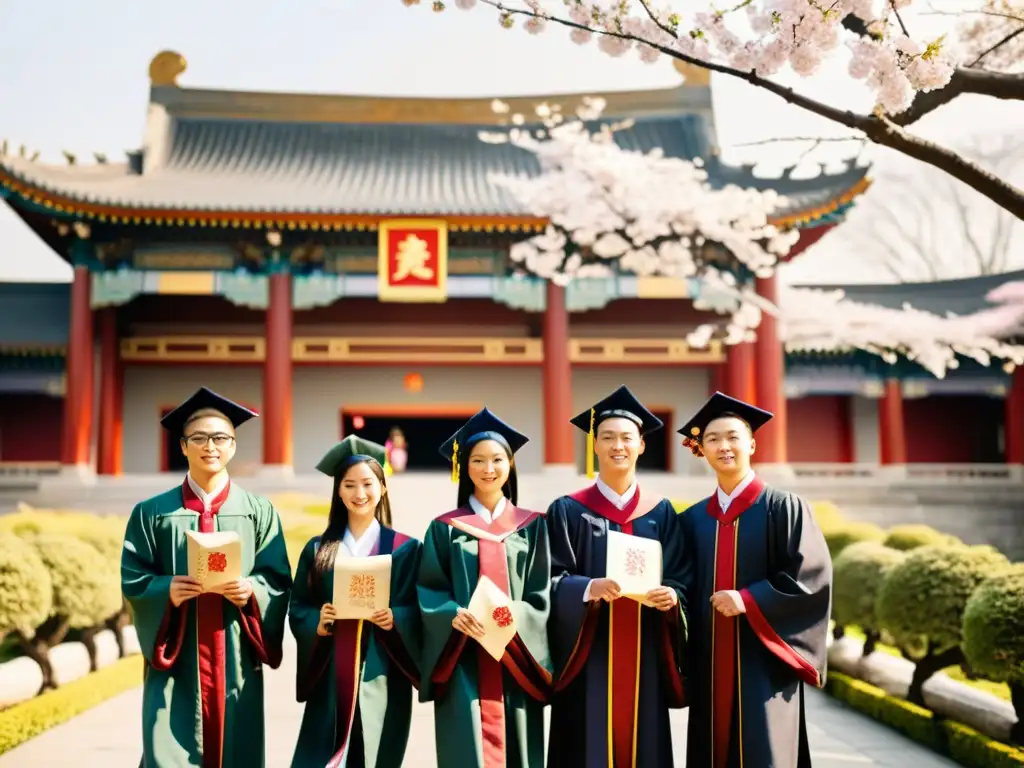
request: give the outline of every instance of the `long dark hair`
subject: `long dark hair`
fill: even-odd
[[[343,466],[338,475],[334,478],[332,496],[327,525],[320,537],[320,541],[309,576],[308,586],[313,593],[322,596],[323,590],[323,576],[333,570],[338,548],[348,523],[348,510],[340,496],[339,489],[344,478],[351,469],[360,464],[367,464],[380,483],[381,495],[374,512],[375,519],[382,525],[389,528],[393,525],[384,469],[378,461],[368,456],[357,456]]]
[[[468,473],[469,460],[473,447],[484,440],[493,440],[503,448],[509,461],[509,476],[502,488],[502,492],[512,505],[517,505],[518,489],[517,471],[513,453],[508,443],[499,433],[485,432],[471,437],[466,446],[460,446],[458,459],[459,465],[459,478],[457,494],[457,506],[462,507],[468,505],[469,499],[474,493],[475,487]]]

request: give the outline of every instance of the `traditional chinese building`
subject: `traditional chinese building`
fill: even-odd
[[[80,472],[145,473],[178,468],[181,456],[158,427],[160,417],[202,383],[259,410],[261,418],[245,428],[235,464],[308,473],[327,446],[353,430],[379,441],[397,424],[410,440],[410,467],[438,467],[437,445],[484,403],[534,439],[520,455],[521,468],[583,464],[583,436],[568,426],[568,419],[620,383],[627,383],[670,427],[648,442],[645,466],[691,472],[673,429],[717,387],[755,400],[780,415],[758,442],[761,463],[917,460],[915,443],[876,423],[905,423],[916,413],[898,385],[860,361],[790,356],[788,366],[770,320],[754,344],[695,351],[681,340],[703,317],[693,304],[698,286],[686,280],[630,276],[573,281],[566,289],[514,273],[507,256],[510,244],[546,226],[488,179],[492,173],[538,174],[536,157],[509,144],[483,143],[478,135],[499,125],[489,99],[385,98],[186,89],[177,82],[186,65],[178,54],[164,53],[153,59],[143,145],[123,162],[68,157],[67,165],[48,165],[9,150],[0,160],[0,196],[75,272],[71,285],[0,285],[0,462],[56,462]],[[702,72],[689,72],[677,88],[602,94],[608,118],[634,118],[634,126],[616,136],[624,147],[704,160],[712,183],[776,189],[790,201],[775,223],[800,229],[794,256],[835,226],[868,183],[862,166],[810,179],[756,177],[752,168],[727,165],[718,158],[710,88]],[[530,115],[541,101],[573,109],[582,94],[506,99],[514,112]],[[999,376],[971,390],[999,403]],[[939,442],[919,460],[950,461]],[[774,298],[773,279],[757,281],[761,294]],[[972,461],[998,457],[980,450]]]

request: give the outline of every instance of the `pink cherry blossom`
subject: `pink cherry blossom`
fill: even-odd
[[[781,288],[778,307],[758,296],[750,284],[740,284],[730,270],[741,266],[759,276],[770,276],[800,236],[796,230],[779,230],[770,224],[770,216],[787,201],[776,193],[734,187],[712,188],[700,163],[665,157],[661,151],[645,153],[623,150],[614,142],[614,128],[590,132],[580,119],[595,120],[604,105],[601,99],[585,99],[576,119],[562,119],[562,112],[551,105],[540,105],[534,124],[530,129],[512,126],[480,135],[487,142],[508,142],[535,155],[544,171],[537,177],[492,176],[490,181],[504,188],[531,214],[551,221],[545,231],[510,247],[510,260],[529,274],[565,286],[574,279],[610,276],[614,274],[665,275],[688,280],[697,288],[693,306],[722,318],[693,329],[685,338],[692,347],[706,347],[714,338],[730,344],[752,341],[765,313],[778,317],[780,336],[789,350],[865,350],[889,360],[904,355],[940,377],[956,366],[959,353],[988,365],[995,357],[1024,365],[1024,347],[1006,344],[999,340],[1024,321],[1024,283],[1011,284],[988,295],[993,308],[967,317],[942,317],[908,307],[891,309],[849,301],[839,291]],[[703,256],[705,246],[727,254],[735,264],[726,270],[715,266]],[[496,101],[495,113],[507,116],[508,108]]]
[[[586,45],[595,39],[600,51],[615,58],[633,54],[649,64],[662,57],[658,46],[707,62],[766,77],[778,73],[787,65],[798,75],[809,78],[818,74],[827,60],[840,55],[845,44],[853,54],[848,69],[850,76],[865,82],[875,94],[877,106],[890,114],[905,110],[916,92],[937,89],[948,84],[955,68],[972,52],[979,56],[1016,17],[1024,21],[1023,0],[980,0],[999,15],[980,16],[973,24],[951,24],[950,34],[933,40],[911,39],[903,32],[900,13],[926,4],[928,0],[836,0],[824,4],[813,0],[750,0],[723,11],[708,4],[643,0],[525,0],[519,8],[529,13],[522,27],[532,35],[560,26],[575,44]],[[513,28],[517,14],[498,1],[456,0],[455,6],[466,11],[482,5],[498,13],[502,27]],[[991,59],[1008,67],[1024,67],[1024,35],[1006,46]],[[872,31],[873,38],[860,37],[842,26],[848,14],[857,17]],[[969,44],[963,51],[957,44],[957,33]],[[410,6],[419,0],[402,0]],[[733,24],[736,17],[746,24]],[[556,24],[560,19],[572,24]]]

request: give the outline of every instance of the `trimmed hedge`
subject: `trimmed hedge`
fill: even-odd
[[[909,551],[923,546],[938,545],[954,545],[963,543],[956,537],[942,532],[923,524],[908,524],[895,526],[887,530],[886,536],[882,543],[889,548],[904,551]]]
[[[1024,766],[1024,751],[991,739],[962,724],[938,718],[930,711],[890,695],[881,689],[860,680],[830,670],[825,688],[829,693],[852,708],[891,727],[909,738],[940,753],[969,768],[1011,768]]]
[[[968,601],[963,613],[963,648],[968,661],[974,671],[993,680],[1014,683],[1024,682],[1024,564],[1015,564],[1003,572],[991,576],[974,591]]]
[[[833,619],[841,626],[857,625],[866,632],[877,633],[882,630],[876,615],[877,596],[887,574],[904,560],[905,554],[873,541],[863,541],[852,544],[843,550],[834,562]]]
[[[76,681],[4,710],[0,712],[0,755],[33,738],[47,730],[63,723],[93,707],[142,683],[143,661],[141,655],[126,658]]]
[[[838,525],[833,528],[822,530],[831,556],[834,561],[845,548],[855,543],[866,541],[882,542],[886,535],[884,529],[874,523],[856,522],[851,522]]]

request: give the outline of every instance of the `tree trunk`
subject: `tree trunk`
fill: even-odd
[[[101,626],[86,629],[81,632],[81,641],[86,648],[89,655],[90,663],[90,672],[95,672],[98,668],[97,650],[95,641],[96,635],[105,627]]]
[[[130,618],[128,610],[124,609],[116,615],[105,622],[106,627],[114,632],[119,654],[119,658],[125,658],[124,628],[130,624]]]
[[[865,632],[865,638],[863,646],[862,656],[866,657],[870,655],[875,651],[878,639],[879,639],[879,633],[875,632]]]
[[[923,695],[923,685],[936,673],[947,667],[961,664],[965,661],[961,647],[957,646],[937,654],[930,651],[922,658],[916,662],[911,683],[907,696],[907,701],[920,706],[925,706]]]
[[[845,627],[838,624],[836,624],[833,629],[832,634],[834,640],[838,640],[842,639],[845,635]]]
[[[49,689],[56,688],[52,667],[49,657],[49,647],[45,641],[39,640],[35,637],[29,637],[19,631],[16,636],[23,653],[37,663],[41,669],[43,681],[37,695]]]
[[[1013,744],[1020,745],[1024,745],[1024,681],[1016,681],[1009,684],[1011,696],[1011,700],[1013,704],[1017,718],[1017,722],[1012,727],[1010,733],[1010,740]]]

